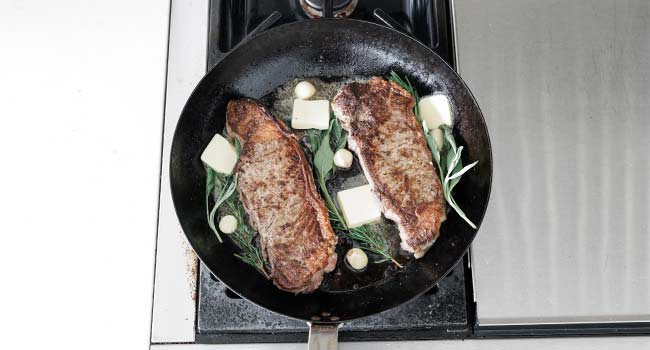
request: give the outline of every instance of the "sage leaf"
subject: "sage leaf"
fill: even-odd
[[[478,162],[477,160],[469,165],[466,166],[459,171],[455,173],[449,177],[450,180],[453,179],[457,178],[461,176],[466,172],[476,165]]]
[[[403,79],[395,72],[391,71],[389,79],[395,82],[411,93],[416,101],[414,109],[414,114],[417,121],[421,123],[427,145],[437,166],[443,190],[444,197],[454,211],[473,228],[476,229],[476,225],[470,220],[462,210],[453,197],[452,191],[459,182],[463,174],[475,166],[479,162],[476,161],[467,166],[463,167],[461,158],[463,147],[458,147],[453,136],[452,129],[446,125],[439,126],[443,133],[443,146],[439,150],[434,139],[425,123],[420,119],[418,107],[419,96],[408,79]]]
[[[329,144],[330,140],[329,133],[325,133],[321,138],[321,142],[318,148],[318,150],[314,156],[314,165],[318,172],[320,177],[327,180],[334,167],[333,158],[334,154]]]

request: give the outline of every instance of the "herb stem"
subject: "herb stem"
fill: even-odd
[[[323,131],[319,134],[310,130],[309,137],[310,135],[311,150],[314,156],[314,165],[316,178],[327,208],[332,226],[337,230],[346,232],[346,236],[360,243],[360,248],[383,257],[383,259],[375,262],[378,263],[390,261],[401,268],[403,266],[397,262],[390,253],[390,246],[383,234],[374,232],[366,225],[360,227],[352,228],[348,227],[335,202],[330,195],[327,186],[327,180],[336,173],[336,168],[333,162],[334,153],[330,144],[330,137],[337,151],[345,146],[346,136],[335,117],[330,124],[329,129]]]
[[[248,223],[245,210],[236,192],[237,179],[237,175],[226,175],[215,172],[212,168],[206,167],[206,213],[209,226],[221,244],[223,242],[215,223],[215,218],[218,208],[223,207],[222,211],[235,217],[237,221],[237,229],[229,237],[241,251],[240,254],[233,254],[238,258],[247,264],[258,270],[265,278],[270,279],[270,277],[266,271],[263,258],[260,249],[256,243],[255,238],[257,234],[256,230]],[[241,145],[235,137],[234,141],[238,157],[241,150]],[[209,198],[211,194],[215,201],[213,208],[209,209]]]
[[[237,220],[238,226],[236,231],[229,236],[235,244],[241,249],[241,254],[235,254],[239,259],[258,270],[260,273],[268,279],[270,278],[264,267],[264,261],[260,249],[256,243],[255,240],[257,233],[253,227],[248,222],[245,210],[238,196],[235,195],[225,202],[226,206],[226,212],[234,216]]]
[[[327,189],[326,184],[324,178],[320,177],[319,177],[318,181],[321,189],[322,194],[325,199],[327,208],[329,209],[328,211],[336,216],[336,219],[343,224],[343,226],[347,231],[347,226],[341,216],[336,206]]]

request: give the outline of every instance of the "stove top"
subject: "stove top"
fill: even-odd
[[[331,8],[323,8],[321,0],[210,0],[208,47],[208,67],[212,67],[224,57],[228,51],[252,32],[279,25],[322,16],[323,12],[329,12],[335,17],[344,17],[380,23],[409,34],[431,48],[453,67],[450,13],[447,0],[334,0]],[[450,338],[464,338],[470,334],[466,296],[466,272],[460,264],[435,287],[421,297],[409,303],[383,313],[344,324],[339,332],[341,340],[400,340]],[[234,343],[307,341],[308,328],[305,323],[273,313],[240,298],[212,276],[205,266],[201,264],[198,289],[197,330],[196,343]]]
[[[334,17],[343,16],[354,19],[383,23],[390,22],[398,29],[414,37],[432,49],[450,64],[453,62],[450,11],[448,0],[334,0]],[[323,0],[210,0],[208,48],[208,67],[212,67],[231,49],[265,20],[278,15],[274,26],[312,18],[311,13],[313,9],[309,4],[320,4]]]
[[[464,338],[470,334],[467,318],[464,271],[460,264],[436,286],[422,296],[406,304],[379,314],[345,323],[339,331],[340,341],[361,340],[408,340],[419,339]],[[199,283],[199,296],[196,343],[243,343],[266,342],[290,342],[307,341],[308,329],[306,323],[276,314],[244,300],[228,289],[211,274],[201,263]]]

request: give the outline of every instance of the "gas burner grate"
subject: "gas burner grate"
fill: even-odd
[[[322,0],[210,0],[210,13],[208,53],[208,66],[211,67],[223,58],[225,54],[263,22],[276,12],[279,17],[274,23],[275,26],[298,21],[310,18],[301,6],[301,2],[312,2],[317,3]],[[432,49],[452,66],[453,64],[450,11],[448,0],[351,0],[345,9],[354,4],[354,9],[350,10],[349,18],[387,24],[382,20],[378,20],[375,14],[377,10],[394,20],[401,30],[415,38]],[[346,2],[335,1],[333,12],[339,11],[336,6]]]
[[[464,271],[461,263],[433,289],[409,303],[377,315],[345,323],[340,330],[341,341],[360,340],[396,340],[419,339],[466,338],[470,331],[467,320]],[[265,342],[298,342],[307,340],[308,328],[304,322],[278,315],[242,299],[211,275],[207,268],[202,263],[200,268],[199,299],[197,327],[198,332],[196,340],[200,343],[242,343]]]

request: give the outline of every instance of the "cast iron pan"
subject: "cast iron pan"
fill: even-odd
[[[439,239],[422,259],[410,261],[403,269],[391,274],[377,284],[355,290],[319,290],[311,294],[296,295],[281,291],[257,272],[232,255],[238,250],[227,238],[222,245],[209,228],[205,216],[205,171],[199,156],[214,134],[224,130],[226,103],[232,99],[244,96],[259,99],[290,80],[302,77],[386,76],[391,70],[408,77],[421,95],[437,92],[446,93],[452,101],[455,111],[454,134],[458,143],[464,146],[463,162],[478,160],[478,166],[464,175],[454,193],[458,203],[476,224],[480,224],[488,203],[492,171],[491,149],[487,129],[481,111],[468,88],[454,70],[430,49],[400,32],[372,23],[346,19],[322,19],[297,22],[277,27],[258,34],[231,52],[202,79],[187,102],[176,128],[171,151],[170,171],[173,200],[178,217],[186,236],[199,257],[215,276],[243,298],[272,311],[294,318],[321,324],[335,324],[385,311],[417,297],[435,285],[463,256],[477,233],[454,212],[449,212],[447,220],[443,223]]]

